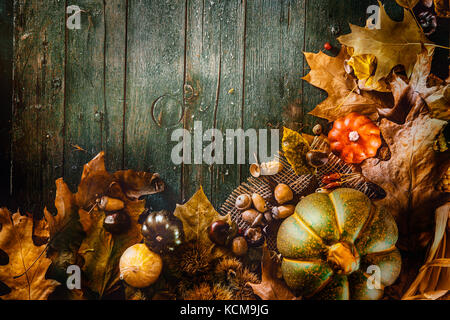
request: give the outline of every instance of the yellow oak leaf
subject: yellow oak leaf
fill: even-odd
[[[1,296],[1,299],[10,300],[46,300],[49,296],[59,284],[57,281],[44,278],[52,261],[43,255],[46,245],[36,246],[33,241],[33,218],[30,216],[21,216],[19,212],[11,215],[9,211],[5,209],[0,209],[0,249],[7,253],[9,258],[9,263],[6,265],[0,265],[0,281],[7,285],[11,290],[8,294]],[[40,229],[37,233],[41,237],[45,235],[48,239],[48,231],[46,231],[46,223],[39,223]]]
[[[431,53],[435,46],[425,36],[423,32],[416,23],[414,18],[408,10],[404,9],[404,18],[402,22],[397,22],[390,19],[381,3],[379,1],[380,9],[380,29],[371,29],[367,27],[362,27],[350,24],[351,33],[338,37],[338,41],[345,46],[352,47],[355,55],[359,55],[370,54],[375,56],[377,60],[377,67],[375,72],[373,81],[378,82],[381,78],[386,77],[391,72],[392,68],[398,65],[403,65],[408,76],[411,75],[417,56],[422,50],[423,45]]]
[[[322,52],[316,53],[304,53],[307,61],[311,69],[309,73],[302,78],[313,85],[322,89],[328,93],[328,97],[318,105],[309,114],[332,121],[345,116],[351,112],[355,112],[365,115],[374,120],[378,119],[377,109],[389,107],[389,103],[383,93],[364,91],[359,92],[356,79],[347,73],[344,68],[344,61],[350,58],[344,45],[337,57],[333,57],[329,56]]]

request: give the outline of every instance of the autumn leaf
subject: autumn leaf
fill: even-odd
[[[204,192],[202,187],[192,196],[190,200],[183,205],[177,205],[173,215],[182,221],[185,240],[187,242],[193,241],[207,248],[215,246],[214,245],[209,238],[208,231],[209,226],[215,221],[222,220],[231,223],[231,219],[229,215],[223,216],[217,212],[209,201]]]
[[[407,120],[407,116],[414,117],[425,108],[430,110],[432,117],[450,121],[450,104],[447,99],[450,93],[446,91],[448,87],[439,84],[428,88],[427,80],[430,74],[432,57],[424,50],[417,58],[411,77],[408,84],[402,77],[394,74],[393,79],[390,84],[394,98],[394,108],[383,108],[378,110],[380,115],[396,123],[401,124]]]
[[[378,82],[381,78],[386,77],[396,65],[403,65],[408,76],[411,75],[417,56],[422,50],[423,44],[429,53],[433,51],[434,45],[429,42],[415,21],[413,16],[408,10],[404,9],[404,21],[397,22],[390,19],[381,3],[379,1],[380,11],[380,29],[371,29],[350,24],[351,32],[352,33],[338,37],[338,41],[343,45],[354,48],[354,55],[359,55],[370,54],[375,56],[377,60],[377,67],[375,72],[373,81]]]
[[[449,152],[438,153],[433,150],[433,143],[446,124],[446,121],[430,118],[429,114],[421,113],[415,117],[407,120],[402,126],[383,118],[379,126],[383,136],[390,149],[391,155],[389,161],[381,161],[377,159],[367,159],[361,166],[363,175],[370,181],[382,187],[386,192],[386,198],[376,201],[387,208],[396,219],[399,227],[401,245],[412,247],[410,243],[404,244],[411,239],[418,239],[418,234],[431,225],[433,206],[438,204],[440,199],[446,196],[434,189],[441,175],[450,163]]]
[[[344,65],[344,61],[349,58],[346,48],[343,46],[338,56],[334,57],[329,56],[322,52],[316,53],[304,53],[311,70],[303,79],[315,86],[324,90],[328,93],[328,97],[313,109],[309,114],[332,121],[345,116],[351,112],[355,112],[365,115],[374,120],[378,118],[377,108],[385,108],[389,103],[383,94],[369,91],[363,91],[359,92],[357,83],[355,78],[345,72]]]
[[[120,257],[125,250],[132,245],[141,241],[142,237],[138,220],[139,216],[145,209],[145,200],[131,200],[124,194],[119,183],[112,174],[106,171],[104,160],[104,153],[102,152],[87,164],[84,167],[77,194],[75,196],[79,210],[78,211],[80,222],[86,235],[78,251],[79,255],[84,259],[83,270],[85,275],[85,279],[90,289],[101,297],[105,294],[112,292],[119,280],[119,269],[118,265]],[[84,208],[94,205],[95,201],[101,195],[105,195],[123,201],[125,205],[124,209],[125,213],[129,215],[131,222],[130,226],[125,233],[114,235],[106,231],[103,227],[103,221],[105,217],[105,212],[97,209],[88,211]]]
[[[288,128],[284,127],[283,129],[282,148],[284,155],[296,174],[298,175],[303,174],[315,174],[315,169],[307,164],[306,159],[306,153],[310,150],[310,146],[307,140],[299,133]]]
[[[450,121],[450,84],[445,86],[441,86],[437,91],[425,98],[427,104],[431,111],[431,116],[440,119]]]
[[[358,85],[359,89],[364,90],[373,90],[383,92],[390,92],[390,88],[384,80],[381,80],[375,83],[373,80],[373,75],[376,68],[376,57],[372,55],[367,54],[358,56],[353,54],[354,52],[353,48],[347,48],[348,53],[351,55],[350,59],[344,61],[344,67],[351,67],[350,71],[346,70],[349,74],[353,71],[358,80]]]
[[[49,296],[59,284],[56,280],[50,280],[45,278],[46,273],[52,261],[43,255],[46,245],[36,246],[33,242],[33,219],[29,216],[22,216],[18,213],[11,215],[9,211],[5,209],[0,209],[0,248],[9,255],[9,263],[5,266],[0,265],[0,280],[10,288],[11,292],[0,297],[6,300],[46,300]],[[38,232],[39,236],[46,235],[48,238],[48,232],[42,229],[46,224],[40,224],[41,228]]]
[[[264,246],[261,264],[262,272],[262,279],[261,283],[246,283],[252,287],[254,293],[258,296],[263,300],[297,300],[300,299],[294,296],[294,295],[287,286],[285,282],[278,276],[279,272],[279,262],[276,261],[275,257],[271,259],[271,252],[267,248],[267,246]]]
[[[419,1],[420,0],[396,0],[397,4],[405,8],[410,9],[414,8],[415,6]]]

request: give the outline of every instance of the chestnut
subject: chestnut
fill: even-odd
[[[251,197],[247,194],[240,194],[236,199],[235,203],[235,207],[240,210],[245,210],[251,207],[252,201]]]
[[[283,184],[281,183],[277,185],[274,190],[274,196],[276,200],[279,204],[283,204],[293,199],[293,193],[289,186],[287,184]]]
[[[247,242],[245,238],[241,236],[237,236],[239,237],[234,238],[232,242],[232,252],[237,256],[242,256],[246,254],[248,250],[248,247]]]
[[[117,211],[111,213],[107,215],[104,219],[103,225],[104,229],[112,234],[119,234],[125,232],[129,227],[131,223],[131,222],[130,218],[128,214],[122,211]]]
[[[262,229],[259,227],[250,227],[245,231],[244,236],[249,246],[256,247],[261,246],[264,242],[265,238]]]
[[[235,225],[232,226],[225,221],[221,220],[217,220],[211,224],[208,230],[208,235],[211,241],[218,245],[222,246],[226,246],[232,238],[233,238],[237,231]]]
[[[252,201],[255,208],[257,210],[262,213],[264,213],[266,210],[267,212],[267,206],[266,202],[262,196],[256,193],[253,193],[252,196]]]

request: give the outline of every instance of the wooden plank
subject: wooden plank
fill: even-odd
[[[184,127],[189,130],[193,129],[194,121],[201,121],[203,133],[210,129],[217,129],[224,135],[227,129],[241,128],[243,51],[244,7],[241,2],[236,1],[226,2],[219,2],[195,0],[188,2],[187,21],[185,93],[186,111]],[[215,144],[222,152],[222,156],[218,163],[208,164],[209,163],[185,165],[183,172],[183,198],[190,197],[198,188],[201,183],[212,204],[219,205],[239,181],[239,172],[236,165],[225,165],[225,147],[224,140],[218,139]],[[204,141],[203,148],[207,147],[211,142]]]
[[[104,85],[105,74],[104,55],[104,34],[105,30],[104,11],[104,5],[102,0],[79,0],[72,3],[82,9],[81,20],[81,29],[66,30],[66,49],[67,53],[66,64],[65,130],[64,160],[64,179],[74,191],[80,181],[83,165],[103,149],[103,129],[105,112]],[[79,146],[86,151],[78,151],[74,146]]]
[[[299,48],[286,49],[290,45],[286,42],[297,33],[293,43],[297,44],[302,41],[302,12],[301,7],[294,6],[289,10],[291,4],[287,2],[275,1],[261,1],[257,2],[249,1],[247,6],[245,73],[244,104],[244,128],[265,129],[274,129],[281,128],[283,124],[283,110],[289,109],[289,104],[293,105],[292,110],[298,110],[299,93],[295,91],[294,86],[297,85],[296,76],[301,71],[299,63],[294,61],[289,61]],[[248,163],[242,167],[242,178],[249,176]],[[279,150],[270,150],[271,136],[269,132],[267,139],[268,152],[274,154]],[[285,120],[289,122],[290,112],[286,112]],[[289,13],[294,15],[294,21],[290,20]]]
[[[304,116],[303,104],[302,81],[303,68],[304,68],[302,56],[303,47],[305,38],[305,1],[288,0],[283,2],[280,20],[281,26],[280,63],[280,75],[279,84],[281,100],[280,104],[282,115],[283,125],[295,130],[304,128],[303,120]]]
[[[47,1],[45,6],[38,0],[31,1],[17,0],[15,4],[15,22],[14,37],[15,41],[14,66],[14,93],[12,159],[13,180],[12,180],[13,196],[22,210],[41,214],[43,205],[52,206],[54,195],[54,180],[62,175],[62,168],[63,156],[61,151],[63,144],[62,132],[64,115],[63,105],[64,95],[64,47],[65,7],[63,1],[53,0]]]
[[[123,122],[124,112],[126,45],[127,19],[127,0],[111,0],[105,2],[104,15],[105,30],[104,39],[105,46],[104,49],[104,68],[105,72],[104,85],[105,110],[103,132],[103,149],[106,151],[105,160],[108,170],[113,171],[118,170],[123,168],[123,147],[124,124]]]
[[[171,152],[176,143],[171,141],[172,130],[182,127],[181,117],[183,108],[184,64],[185,56],[185,18],[186,2],[179,0],[167,2],[128,0],[128,21],[126,107],[125,114],[125,167],[141,170],[149,170],[160,173],[167,185],[166,192],[151,197],[150,203],[154,209],[166,208],[174,209],[176,201],[180,201],[181,181],[181,165],[175,165],[171,160]]]
[[[0,206],[5,206],[8,204],[10,197],[11,147],[11,134],[12,112],[12,67],[13,63],[12,59],[13,55],[13,1],[4,1],[0,3],[0,38],[2,45],[0,48],[0,95],[2,98],[2,117],[0,117]]]

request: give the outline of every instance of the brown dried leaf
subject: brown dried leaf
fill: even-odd
[[[303,79],[315,86],[324,90],[328,93],[328,97],[313,110],[309,114],[332,121],[342,117],[352,112],[356,112],[367,116],[373,120],[378,119],[377,108],[384,108],[389,105],[384,94],[370,91],[362,91],[358,94],[358,86],[356,80],[347,73],[344,68],[344,61],[350,57],[344,45],[337,57],[331,57],[322,52],[316,53],[304,53],[311,70]]]
[[[122,171],[118,171],[114,173],[114,178],[120,185],[125,194],[130,198],[137,199],[142,196],[147,195],[153,194],[164,191],[164,184],[160,177],[157,173],[153,174],[148,172],[138,172],[131,170],[124,170]]]
[[[370,181],[382,187],[387,193],[386,197],[378,202],[386,207],[396,219],[399,227],[401,242],[417,240],[420,233],[427,230],[432,222],[432,217],[429,213],[444,195],[435,190],[435,185],[444,171],[448,166],[450,161],[449,152],[437,153],[433,150],[433,142],[446,125],[445,121],[430,118],[428,114],[420,114],[414,118],[407,120],[405,124],[400,125],[383,118],[379,127],[390,149],[391,157],[388,161],[381,161],[377,159],[367,159],[362,165],[362,174]],[[408,242],[405,246],[410,248],[415,245]]]
[[[393,80],[390,82],[395,104],[393,108],[378,109],[379,115],[399,124],[403,124],[407,120],[407,116],[414,119],[424,108],[430,109],[432,117],[450,121],[450,105],[447,99],[450,93],[445,91],[445,87],[439,84],[432,87],[427,87],[427,80],[430,74],[432,57],[427,51],[423,51],[417,56],[417,60],[408,84],[402,77],[395,74],[393,76]]]
[[[106,171],[104,163],[104,153],[102,152],[87,164],[84,167],[81,181],[76,196],[80,222],[86,235],[78,251],[79,255],[84,259],[83,270],[87,284],[92,291],[97,293],[100,297],[111,292],[115,289],[119,279],[119,269],[118,265],[120,257],[128,247],[141,241],[142,237],[138,220],[139,216],[145,209],[145,200],[130,200],[123,192],[120,185],[113,176]],[[101,195],[106,195],[123,201],[125,205],[124,211],[131,217],[131,225],[125,233],[114,235],[106,231],[103,227],[103,221],[105,217],[105,212],[98,210],[91,210],[90,214],[85,208],[91,208],[95,201]]]
[[[419,1],[420,0],[396,0],[397,4],[405,8],[410,9],[414,8],[415,6]]]
[[[261,283],[248,283],[248,285],[252,287],[254,293],[258,296],[263,300],[299,300],[290,290],[287,286],[285,282],[277,276],[279,268],[279,263],[275,259],[271,258],[271,254],[266,245],[263,248],[263,253],[261,265],[262,265],[262,279]]]
[[[9,258],[9,263],[4,266],[0,266],[0,281],[4,282],[12,291],[0,298],[7,300],[46,300],[49,296],[59,284],[57,281],[45,279],[45,275],[52,261],[43,255],[46,245],[36,246],[33,242],[32,238],[33,234],[33,219],[29,216],[22,216],[18,213],[11,215],[9,211],[5,209],[0,209],[0,224],[2,227],[0,230],[0,248],[8,254]],[[40,229],[38,233],[40,236],[44,235],[48,238],[48,232],[45,234],[43,227],[46,225],[40,224]],[[24,273],[26,274],[16,278],[15,277]]]

